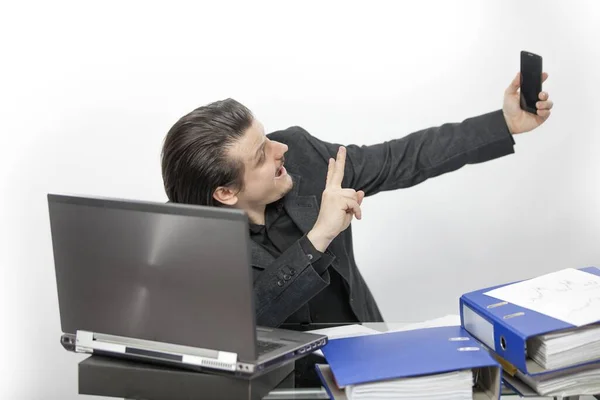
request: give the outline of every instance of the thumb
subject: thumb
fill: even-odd
[[[521,76],[520,72],[518,73],[517,73],[515,77],[511,83],[508,87],[505,92],[507,94],[516,94],[520,86],[520,82]]]
[[[365,195],[364,191],[361,190],[357,192],[357,201],[360,206]]]

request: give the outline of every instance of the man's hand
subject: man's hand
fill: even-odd
[[[527,132],[536,128],[546,121],[549,117],[553,106],[553,102],[549,100],[549,96],[547,92],[542,91],[539,95],[539,100],[536,104],[537,114],[530,113],[521,109],[520,104],[520,73],[519,72],[505,92],[503,107],[503,113],[508,127],[511,134],[517,134]],[[548,78],[548,73],[542,73],[542,83]]]
[[[337,160],[329,159],[328,171],[325,190],[322,195],[321,208],[316,222],[313,228],[308,234],[308,238],[318,251],[324,252],[334,238],[341,232],[348,228],[354,215],[358,219],[362,218],[360,206],[364,197],[364,192],[341,187],[344,174],[346,151],[345,147],[340,147],[337,156]]]

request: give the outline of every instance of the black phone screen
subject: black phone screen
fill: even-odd
[[[536,102],[539,101],[539,94],[542,89],[542,58],[535,54],[527,52],[521,52],[521,106],[522,108],[534,113],[537,111],[536,106]]]

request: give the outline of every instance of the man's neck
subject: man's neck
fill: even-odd
[[[251,209],[247,209],[245,210],[251,223],[259,225],[264,225],[265,223],[265,211],[266,207],[264,205],[261,207],[255,207]]]

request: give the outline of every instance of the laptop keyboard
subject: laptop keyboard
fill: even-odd
[[[285,345],[279,343],[267,341],[257,340],[257,344],[258,352],[259,355],[262,355],[279,348],[284,346]]]

